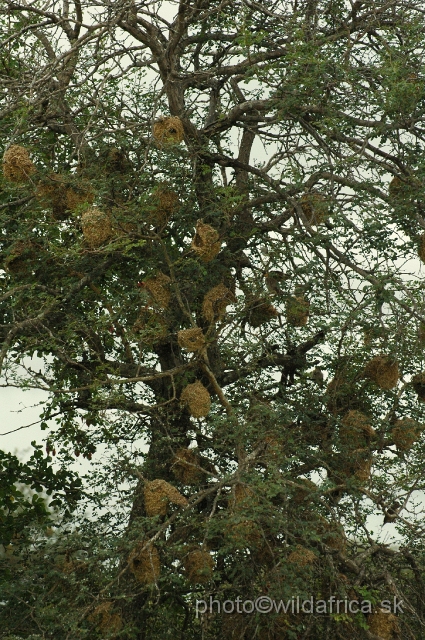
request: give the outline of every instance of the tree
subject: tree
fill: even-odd
[[[4,154],[0,199],[1,230],[0,363],[6,384],[45,390],[50,395],[39,421],[45,433],[46,455],[38,445],[28,466],[2,454],[2,539],[8,547],[1,584],[2,638],[117,638],[150,640],[168,638],[421,638],[424,633],[424,554],[422,513],[425,377],[423,358],[425,324],[421,261],[425,262],[425,216],[423,10],[416,0],[254,2],[250,0],[155,2],[5,2],[1,11],[3,42],[1,57],[1,137]],[[365,605],[307,613],[272,609],[267,616],[245,603],[263,597],[281,601],[336,598]],[[396,525],[403,542],[392,545],[369,520],[373,513]],[[18,482],[55,496],[49,510],[15,490]],[[81,479],[67,468],[80,455],[88,461],[89,472]],[[403,599],[403,615],[385,614],[380,602]],[[217,603],[201,615],[204,605],[211,598]]]

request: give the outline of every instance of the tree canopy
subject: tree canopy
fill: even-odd
[[[0,451],[1,637],[11,640],[112,638],[130,640],[197,639],[384,639],[423,637],[425,621],[422,496],[424,491],[425,313],[422,266],[425,261],[425,108],[424,11],[419,0],[288,0],[183,0],[171,2],[87,0],[3,1],[0,11],[0,137],[4,163],[0,184],[0,366],[4,384],[48,393],[40,419],[41,432],[29,463]],[[286,611],[196,612],[196,600],[220,602],[334,598],[372,605],[370,610],[317,613]],[[381,601],[403,600],[403,612],[384,613]],[[400,542],[393,545],[384,533],[395,522]],[[78,457],[86,459],[81,474],[71,465]]]

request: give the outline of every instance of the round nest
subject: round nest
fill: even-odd
[[[303,486],[298,486],[295,490],[293,494],[293,502],[298,505],[300,505],[305,502],[312,499],[314,493],[317,489],[317,485],[309,479],[301,478],[297,478],[297,484]]]
[[[384,640],[395,640],[399,633],[400,632],[397,617],[393,614],[382,609],[379,609],[368,616],[367,620],[370,632],[375,635],[380,637]]]
[[[286,318],[289,325],[296,327],[301,327],[306,325],[308,321],[309,315],[310,304],[309,300],[302,295],[296,296],[290,296],[286,303]]]
[[[16,183],[22,183],[27,182],[36,171],[35,167],[31,160],[28,152],[25,148],[18,145],[11,145],[4,154],[3,159],[3,173],[6,180]]]
[[[169,117],[162,117],[155,122],[153,128],[153,134],[158,147],[169,146],[180,143],[184,138],[184,130],[182,122],[178,116],[171,116]]]
[[[235,295],[222,283],[212,288],[205,296],[202,305],[202,312],[204,319],[211,323],[223,317],[227,306],[236,300]]]
[[[160,574],[161,568],[160,557],[158,551],[154,545],[150,544],[143,550],[143,543],[140,543],[131,555],[129,561],[130,569],[138,582],[144,584],[151,584],[156,582]]]
[[[150,346],[164,340],[168,335],[168,326],[165,318],[158,312],[147,308],[143,308],[133,326],[133,332],[141,334],[141,341]]]
[[[205,584],[211,579],[214,567],[214,559],[208,551],[201,549],[196,549],[189,552],[184,559],[183,563],[187,576],[189,582],[193,584]]]
[[[399,369],[397,361],[395,359],[385,355],[378,355],[367,363],[364,373],[368,377],[379,387],[384,390],[389,390],[394,388],[397,384],[399,377]]]
[[[396,421],[394,426],[391,431],[391,438],[399,451],[408,451],[419,438],[424,429],[425,428],[412,418],[403,418]]]
[[[69,217],[69,213],[75,210],[79,206],[85,204],[92,204],[94,200],[94,194],[88,183],[81,184],[81,186],[69,185],[65,177],[58,174],[53,173],[38,183],[36,191],[36,196],[40,203],[47,207],[51,207],[54,219],[59,220],[64,220]]]
[[[4,268],[10,273],[16,275],[23,275],[28,274],[33,271],[34,267],[38,266],[41,256],[41,251],[39,246],[28,240],[28,241],[22,240],[13,244],[9,253],[4,262]]]
[[[425,371],[412,377],[411,383],[414,389],[418,396],[418,400],[421,402],[425,402]]]
[[[288,562],[304,567],[313,564],[318,557],[311,551],[300,545],[297,545],[296,549],[289,554],[288,558]]]
[[[262,548],[264,540],[261,530],[257,523],[255,521],[247,519],[230,525],[226,530],[228,536],[232,544],[237,549],[243,549],[247,548],[258,549]]]
[[[317,226],[325,221],[328,215],[328,204],[324,195],[319,193],[310,193],[302,195],[300,202],[303,212],[311,226]]]
[[[200,456],[192,449],[181,448],[176,451],[173,464],[171,468],[174,475],[178,481],[185,485],[198,484],[204,477],[203,471],[199,468],[200,462]]]
[[[145,288],[150,294],[157,306],[163,309],[168,308],[171,298],[171,294],[170,287],[171,281],[170,277],[161,272],[156,276],[148,278],[143,283]]]
[[[186,498],[173,486],[164,480],[160,479],[156,479],[146,483],[143,490],[145,510],[148,517],[161,516],[166,515],[168,509],[169,503],[171,503],[181,507],[187,506],[188,502]]]
[[[346,551],[347,540],[343,526],[339,523],[326,521],[323,517],[321,517],[319,526],[317,528],[317,532],[321,537],[324,543],[330,548],[341,551]]]
[[[418,250],[418,255],[421,260],[425,263],[425,233],[420,236]]]
[[[257,328],[279,316],[277,309],[267,300],[263,298],[257,298],[250,302],[247,307],[247,318],[248,324],[254,328]]]
[[[242,510],[249,507],[258,502],[252,489],[244,484],[240,483],[237,483],[233,486],[230,501],[230,505],[233,510]]]
[[[181,401],[186,404],[192,417],[197,418],[201,418],[207,416],[209,412],[211,404],[211,398],[209,392],[199,380],[186,386],[181,395]]]
[[[112,602],[104,602],[97,606],[88,618],[92,622],[96,623],[97,628],[103,632],[108,633],[106,632],[116,633],[120,631],[123,625],[123,622],[120,614],[112,612],[113,604]]]
[[[152,195],[155,203],[155,207],[149,216],[150,222],[156,226],[163,226],[167,224],[179,203],[178,195],[164,184],[159,184],[154,190]]]
[[[344,417],[341,423],[340,432],[339,431],[341,445],[348,447],[353,447],[357,449],[368,445],[376,436],[375,430],[371,427],[369,418],[364,414],[359,411],[351,410]]]
[[[91,248],[96,248],[102,245],[112,237],[113,232],[111,219],[110,215],[96,208],[89,208],[82,216],[81,222],[84,239]]]
[[[201,328],[195,327],[190,329],[184,330],[180,330],[177,335],[178,342],[179,346],[185,349],[190,352],[194,352],[202,350],[206,344],[206,340]]]
[[[191,247],[203,262],[209,262],[215,258],[220,251],[221,247],[218,231],[208,224],[204,224],[202,220],[197,220],[195,235],[193,238],[191,243]]]
[[[399,199],[407,196],[409,192],[410,185],[406,182],[402,180],[397,176],[394,176],[390,182],[388,188],[389,196],[394,199]]]

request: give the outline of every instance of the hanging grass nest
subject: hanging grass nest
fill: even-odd
[[[229,503],[230,506],[233,511],[239,511],[244,509],[249,508],[256,504],[258,504],[258,500],[255,495],[254,491],[249,487],[242,483],[239,482],[233,485]]]
[[[399,370],[398,363],[394,358],[384,355],[378,355],[368,362],[365,368],[364,374],[383,390],[389,390],[394,388],[397,384],[399,377]]]
[[[219,234],[216,229],[200,220],[198,220],[196,224],[196,231],[191,243],[191,247],[203,262],[209,262],[215,258],[220,251],[221,247],[221,243],[219,239]]]
[[[152,197],[155,204],[154,208],[149,216],[149,221],[155,226],[161,227],[167,224],[179,204],[179,199],[177,194],[165,184],[160,184],[153,190]]]
[[[226,311],[226,307],[230,304],[236,301],[235,295],[222,283],[212,288],[205,296],[202,305],[202,314],[205,320],[211,323],[222,318]]]
[[[4,154],[3,159],[3,173],[6,180],[16,183],[22,183],[27,182],[36,171],[36,169],[30,158],[29,153],[25,148],[18,145],[11,145]]]
[[[254,328],[256,328],[274,319],[280,315],[277,310],[266,298],[256,298],[248,303],[246,310],[247,311],[246,318],[248,324]]]
[[[42,250],[40,246],[29,240],[22,240],[13,244],[4,262],[4,267],[6,271],[14,275],[21,275],[30,274],[36,267],[40,266],[40,262],[43,258]]]
[[[403,418],[396,421],[391,431],[391,438],[399,451],[406,451],[410,450],[414,443],[420,438],[421,434],[424,430],[424,426],[420,424],[415,420],[411,418]]]
[[[164,273],[160,272],[157,276],[147,278],[143,283],[144,288],[148,291],[156,305],[161,308],[164,309],[168,308],[171,298],[171,293],[170,288],[171,282],[171,278]]]
[[[289,325],[296,327],[302,327],[306,325],[308,321],[309,315],[310,304],[309,300],[304,297],[304,295],[294,295],[289,297],[286,303],[286,318]]]
[[[130,569],[137,581],[142,584],[152,584],[156,582],[160,575],[161,567],[159,552],[153,544],[149,544],[144,550],[143,548],[144,544],[140,542],[138,546],[131,554],[129,561]]]
[[[425,402],[425,372],[422,372],[412,377],[411,383],[417,395],[420,402]]]
[[[323,223],[327,218],[329,211],[328,202],[324,195],[319,193],[306,193],[301,197],[300,202],[304,215],[311,226],[317,226]]]
[[[320,515],[320,521],[316,530],[317,534],[321,536],[322,541],[329,547],[336,550],[345,552],[347,545],[347,538],[343,526],[335,521],[329,522]]]
[[[146,513],[148,517],[161,516],[166,515],[170,503],[181,507],[187,506],[188,502],[186,498],[172,485],[162,479],[156,479],[145,484],[143,494]]]
[[[199,380],[186,386],[181,395],[181,402],[186,405],[192,417],[197,418],[201,418],[207,416],[210,410],[211,404],[211,398],[209,392]]]
[[[397,176],[394,176],[390,182],[388,188],[389,196],[395,200],[405,198],[409,196],[409,192],[411,187],[406,181],[402,180]]]
[[[183,561],[184,568],[189,582],[193,584],[204,584],[210,581],[212,577],[214,566],[214,559],[208,551],[204,549],[194,549],[186,555]]]
[[[307,502],[311,501],[314,496],[314,494],[317,490],[317,485],[309,479],[303,478],[297,478],[296,482],[298,486],[295,489],[292,499],[295,504],[300,505]]]
[[[94,207],[83,213],[81,220],[83,235],[86,242],[91,248],[97,248],[109,240],[113,234],[112,221],[110,215]]]
[[[288,562],[295,564],[299,566],[304,567],[314,564],[317,558],[316,554],[311,551],[300,545],[297,545],[296,549],[289,554],[288,558]]]
[[[385,640],[398,640],[400,632],[399,624],[396,616],[393,614],[382,609],[378,609],[373,613],[368,615],[367,621],[369,628],[369,632]]]
[[[421,260],[421,261],[425,263],[425,233],[420,236],[419,240],[418,251],[418,255]]]
[[[99,630],[105,633],[117,633],[122,629],[123,623],[121,615],[117,612],[113,612],[113,602],[103,602],[94,609],[92,613],[88,617],[89,621],[95,623]]]
[[[342,418],[341,426],[339,431],[340,441],[343,446],[356,449],[367,446],[376,436],[375,430],[371,427],[369,418],[361,412],[356,410],[351,410]]]
[[[171,469],[176,479],[183,484],[188,485],[197,484],[202,481],[205,476],[203,471],[199,468],[200,462],[200,456],[192,449],[181,448],[176,451]]]
[[[36,196],[41,204],[52,209],[53,218],[59,221],[64,220],[69,217],[70,213],[76,210],[78,206],[88,203],[92,204],[94,200],[94,193],[87,181],[82,182],[78,186],[69,184],[66,177],[58,174],[52,173],[38,183],[36,191]]]
[[[140,334],[141,342],[151,345],[164,341],[168,335],[168,325],[166,319],[157,311],[147,308],[143,308],[133,326],[133,332]]]
[[[264,538],[261,530],[258,524],[254,520],[247,519],[230,524],[226,529],[227,536],[232,544],[236,549],[243,549],[247,548],[254,549],[258,549],[262,548],[264,542]]]
[[[368,481],[370,477],[373,460],[368,449],[360,448],[350,452],[350,457],[348,458],[342,457],[335,473],[336,478],[340,481],[344,479],[355,478],[360,482],[364,482]]]
[[[169,117],[161,117],[154,123],[153,130],[153,134],[156,142],[159,148],[170,146],[180,143],[184,138],[184,130],[182,122],[178,116],[171,116]]]
[[[190,352],[196,352],[201,350],[205,347],[206,343],[205,337],[203,333],[201,328],[197,327],[185,330],[181,330],[177,333],[177,337],[179,346],[185,349]]]

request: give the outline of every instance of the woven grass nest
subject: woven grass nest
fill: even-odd
[[[153,134],[156,142],[159,148],[170,146],[180,143],[184,138],[184,130],[182,122],[178,116],[171,116],[169,117],[161,117],[154,123],[153,130]]]
[[[264,538],[261,530],[259,526],[254,520],[246,519],[229,525],[226,529],[227,535],[233,546],[238,549],[250,548],[253,549],[258,549],[262,548],[264,542]]]
[[[191,247],[193,250],[200,258],[204,262],[209,262],[213,260],[221,250],[221,243],[219,239],[219,234],[216,229],[200,220],[198,220],[196,224],[196,231],[191,243]]]
[[[92,204],[94,200],[94,194],[88,182],[82,182],[79,186],[71,185],[67,182],[66,177],[58,174],[53,173],[38,183],[36,191],[36,197],[43,206],[51,207],[54,219],[59,220],[64,220],[69,217],[69,213],[75,211],[77,207],[86,203]]]
[[[204,298],[202,306],[202,314],[205,320],[211,323],[216,321],[222,318],[226,311],[227,306],[236,300],[235,296],[230,289],[229,289],[222,283],[209,290]]]
[[[414,389],[418,396],[418,400],[421,402],[425,402],[425,371],[412,377],[411,383]]]
[[[279,314],[276,308],[265,298],[256,298],[247,304],[247,314],[246,316],[248,324],[254,328],[256,328],[276,318]]]
[[[300,545],[297,545],[296,549],[291,552],[288,557],[288,562],[295,564],[299,566],[304,567],[311,565],[316,561],[317,557],[313,552]]]
[[[301,327],[307,324],[309,316],[310,302],[302,295],[295,295],[289,297],[286,303],[286,318],[289,325],[296,327]]]
[[[421,260],[421,261],[425,263],[425,233],[420,236],[418,250],[418,255]]]
[[[149,217],[150,222],[156,226],[162,227],[167,224],[179,203],[179,199],[177,194],[165,184],[159,184],[154,190],[152,194],[153,200],[155,204],[154,208],[150,214]]]
[[[356,410],[351,410],[343,417],[339,433],[340,441],[343,446],[355,448],[356,449],[367,446],[376,436],[375,430],[371,427],[369,418],[361,412]]]
[[[172,278],[161,272],[157,275],[146,279],[143,284],[146,290],[148,291],[152,298],[154,303],[159,307],[163,309],[168,308],[171,298],[171,294],[170,287]]]
[[[166,339],[168,335],[168,325],[166,319],[157,311],[147,308],[142,308],[136,321],[133,326],[133,331],[136,333],[142,334],[141,340],[148,345],[152,345],[160,342]]]
[[[293,494],[293,498],[292,499],[295,504],[300,505],[312,499],[314,494],[317,490],[317,485],[309,479],[303,478],[296,479],[297,485],[301,485],[296,488]]]
[[[185,349],[190,352],[196,352],[201,350],[205,347],[206,343],[205,337],[201,328],[196,327],[189,329],[181,330],[177,333],[177,337],[179,346]]]
[[[187,485],[198,484],[204,477],[203,471],[199,468],[200,462],[200,456],[192,449],[181,448],[176,451],[171,468],[172,471],[177,480],[183,484]]]
[[[207,416],[210,410],[211,404],[211,398],[209,392],[199,380],[186,386],[181,395],[181,402],[186,405],[192,417],[197,418],[201,418]]]
[[[379,387],[384,390],[389,390],[394,388],[397,384],[399,377],[399,369],[397,361],[395,359],[385,355],[378,355],[368,362],[364,371],[365,376],[371,379]]]
[[[415,420],[411,418],[403,418],[396,421],[391,431],[391,438],[399,451],[408,451],[419,438],[421,434],[424,430],[424,426],[420,424]]]
[[[30,158],[29,153],[24,147],[17,145],[11,145],[4,154],[3,159],[3,173],[6,180],[16,183],[22,183],[27,182],[36,171],[36,169]]]
[[[99,630],[105,633],[117,633],[122,629],[123,623],[121,615],[117,612],[113,612],[113,602],[103,602],[94,609],[92,613],[88,617],[89,621],[94,622]]]
[[[229,502],[229,505],[233,511],[240,511],[244,509],[249,508],[256,504],[258,504],[258,500],[255,495],[254,491],[249,487],[242,483],[238,482],[232,487],[232,491]]]
[[[397,617],[393,614],[382,609],[379,609],[373,613],[368,615],[367,622],[371,633],[385,640],[398,640],[400,637],[400,629]]]
[[[112,238],[113,232],[112,221],[110,215],[94,207],[92,207],[83,213],[81,220],[83,235],[86,242],[91,248],[97,248]]]
[[[343,526],[336,522],[329,522],[324,518],[320,516],[320,522],[317,528],[317,532],[321,537],[323,542],[330,548],[341,551],[345,551],[347,546],[347,538]]]
[[[188,502],[186,498],[172,485],[162,479],[157,479],[146,483],[143,490],[145,510],[148,517],[161,516],[166,515],[170,503],[182,507],[187,506]]]
[[[409,194],[410,185],[406,182],[402,180],[397,176],[394,176],[390,182],[388,188],[389,196],[394,199],[399,199],[408,196]]]
[[[129,560],[130,571],[132,572],[137,581],[142,584],[151,584],[156,582],[160,575],[161,569],[161,565],[159,553],[154,545],[150,544],[143,550],[144,545],[142,541],[132,553]]]
[[[208,551],[204,549],[194,549],[186,555],[183,561],[183,565],[189,582],[193,584],[204,584],[210,581],[212,577],[214,566],[214,559]]]
[[[36,265],[38,265],[41,258],[41,247],[37,245],[29,240],[22,240],[13,244],[9,253],[4,262],[4,268],[10,273],[16,275],[22,275],[31,272]]]
[[[325,221],[328,215],[329,210],[327,201],[324,195],[319,193],[306,193],[301,197],[300,202],[303,212],[311,226],[317,226]]]
[[[364,448],[359,448],[350,452],[350,459],[342,458],[341,463],[335,473],[336,478],[340,481],[350,478],[355,478],[360,482],[367,482],[370,478],[373,460],[369,450]]]

